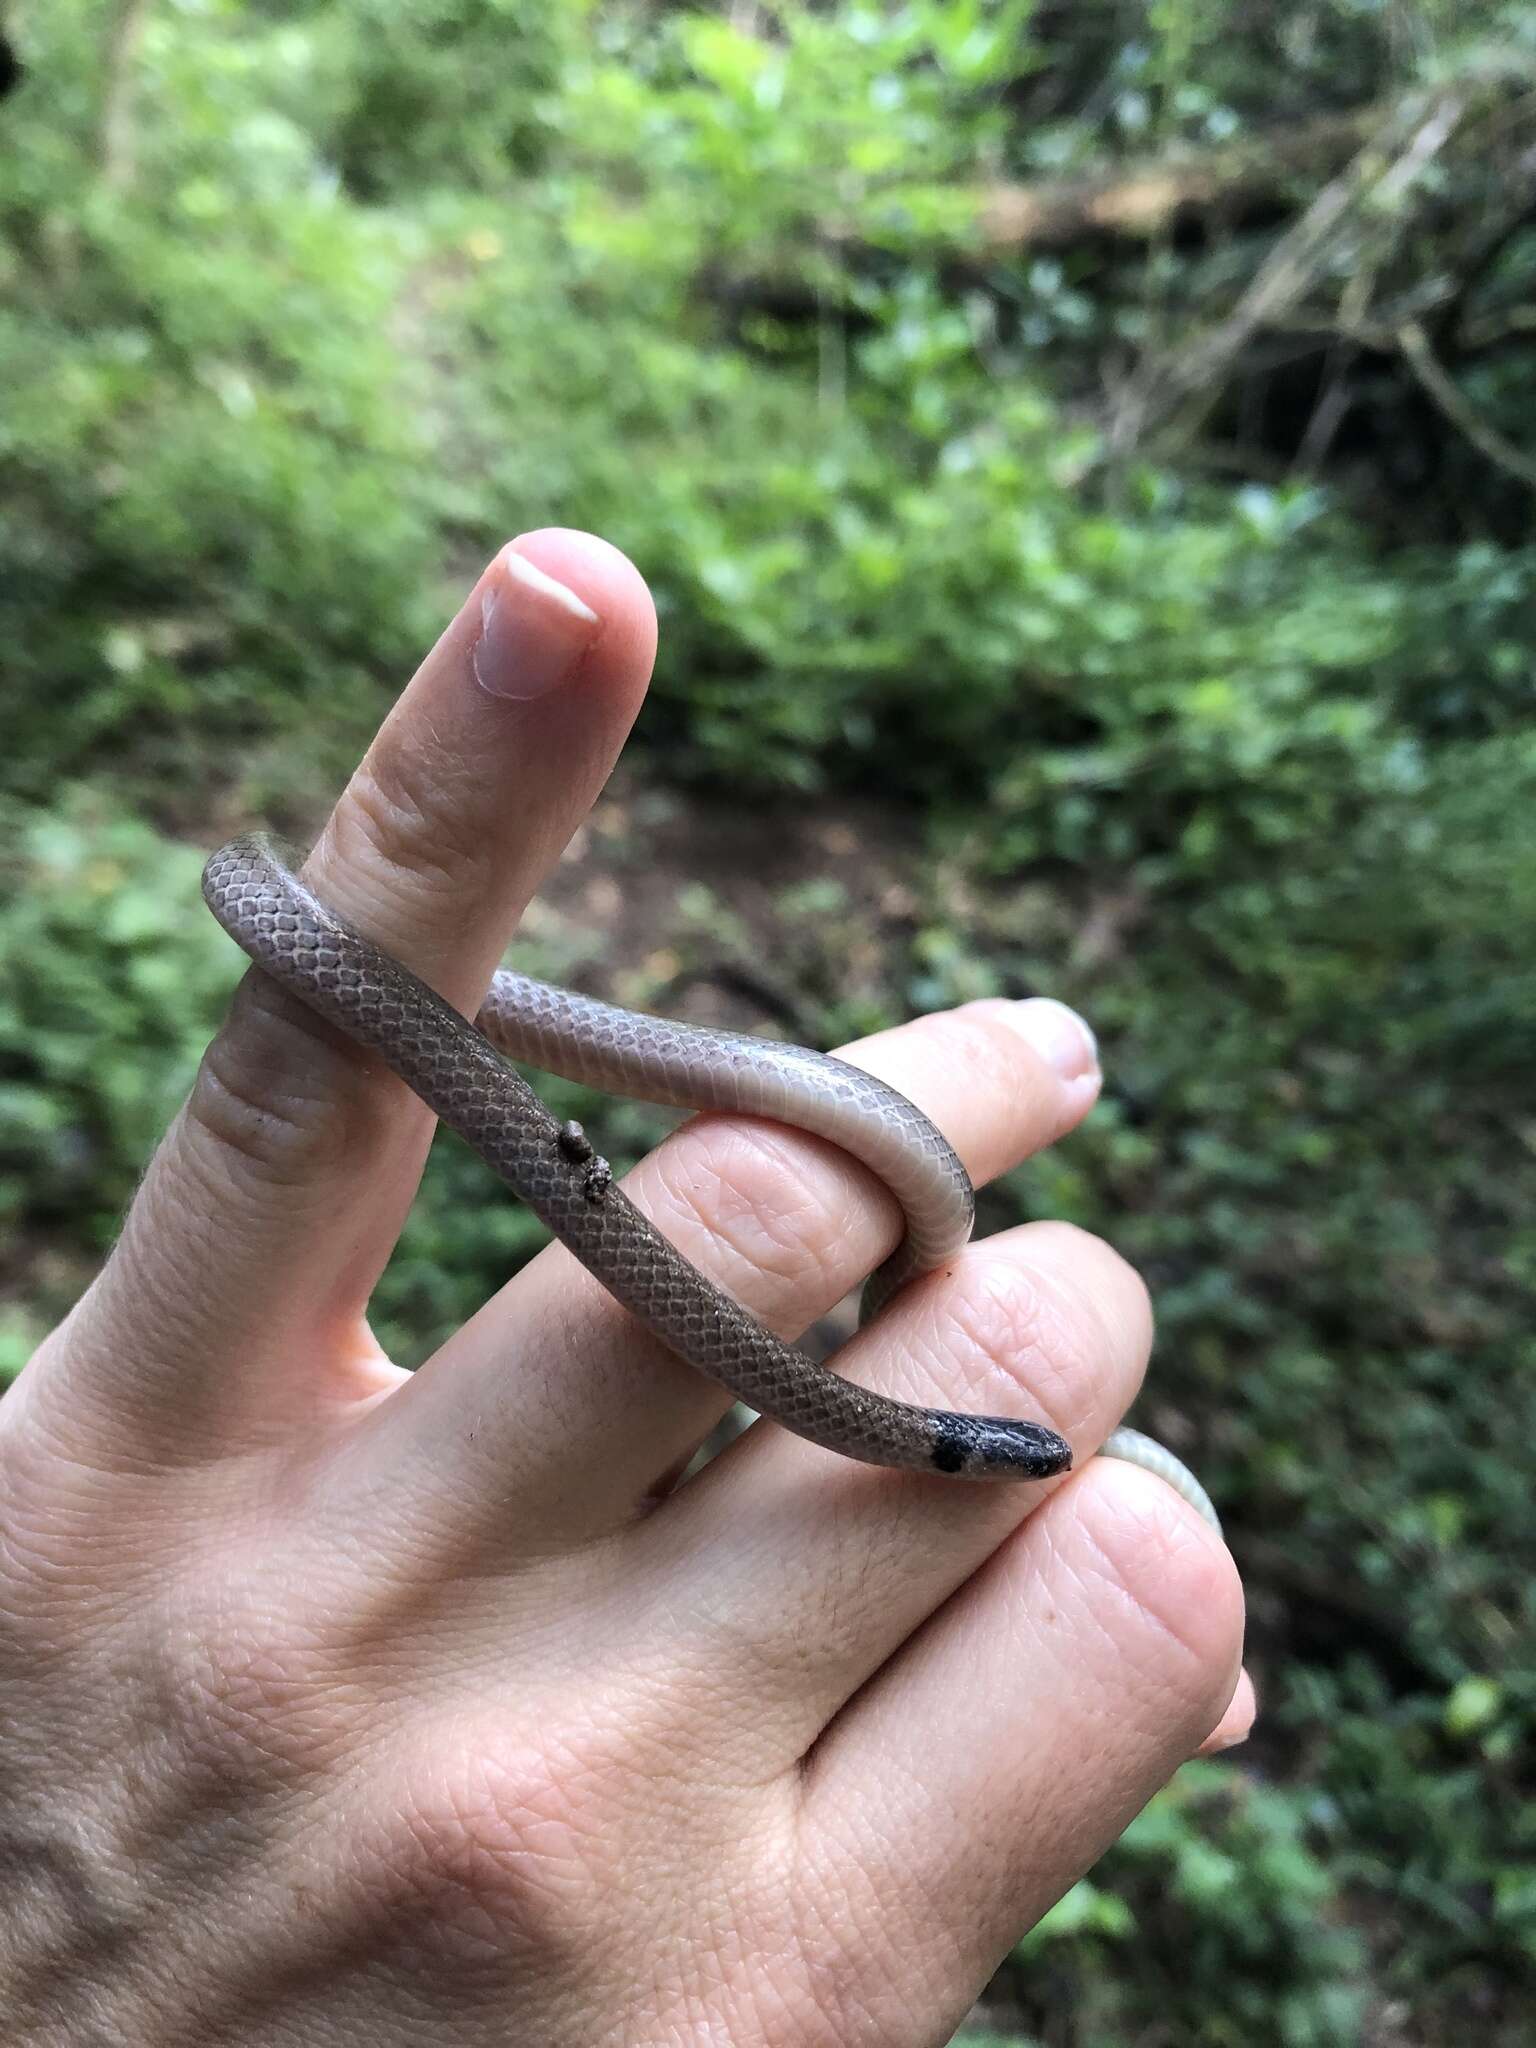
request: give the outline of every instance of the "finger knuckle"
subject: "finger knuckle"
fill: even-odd
[[[1093,1484],[1082,1485],[1081,1525],[1088,1545],[1088,1569],[1098,1582],[1097,1594],[1108,1584],[1131,1609],[1135,1627],[1115,1626],[1116,1641],[1135,1661],[1146,1683],[1138,1697],[1157,1701],[1165,1712],[1170,1698],[1202,1735],[1228,1698],[1243,1641],[1244,1605],[1241,1583],[1233,1559],[1222,1542],[1167,1485],[1149,1474],[1101,1460]]]
[[[477,804],[474,778],[484,771],[480,761],[466,761],[457,767],[435,757],[432,776],[424,776],[409,755],[380,743],[358,768],[332,820],[328,837],[337,856],[362,878],[378,877],[393,906],[419,899],[436,910],[447,897],[462,911],[467,890],[486,875],[483,797]]]
[[[483,1744],[465,1740],[462,1724],[449,1744],[413,1745],[378,1849],[387,1887],[435,1945],[460,1964],[512,1956],[535,1957],[545,1967],[588,1954],[611,1912],[622,1761],[592,1729],[553,1716],[548,1727],[518,1739],[497,1728]]]
[[[1018,1089],[1021,1075],[1031,1072],[1032,1053],[1023,1037],[1000,1018],[999,1010],[1012,1007],[998,999],[981,999],[958,1008],[945,1019],[944,1051],[946,1059],[963,1070],[973,1090],[1002,1098]]]
[[[1070,1335],[1078,1346],[1078,1362],[1094,1358],[1102,1365],[1107,1361],[1126,1374],[1138,1374],[1151,1349],[1153,1324],[1150,1296],[1143,1278],[1111,1245],[1082,1228],[1066,1222],[1046,1221],[1029,1224],[1013,1238],[1009,1253],[1037,1276],[1042,1292],[1053,1300],[1063,1336]]]
[[[690,1131],[684,1140],[657,1155],[655,1188],[682,1239],[706,1240],[710,1262],[732,1285],[737,1274],[760,1298],[787,1303],[834,1300],[844,1291],[846,1276],[857,1270],[848,1244],[848,1203],[832,1205],[820,1177],[808,1167],[806,1144],[769,1126],[719,1118]]]
[[[949,1374],[959,1365],[973,1391],[984,1397],[1001,1382],[1026,1385],[1061,1428],[1083,1412],[1088,1388],[1102,1366],[1095,1327],[1081,1316],[1076,1299],[1049,1274],[1002,1257],[980,1253],[960,1260],[945,1296],[940,1334]]]
[[[245,1179],[287,1190],[311,1180],[316,1170],[348,1157],[367,1111],[358,1089],[356,1063],[346,1051],[326,1038],[318,1021],[275,989],[253,982],[243,993],[230,1020],[207,1049],[188,1099],[184,1119],[195,1140],[210,1143],[217,1159],[216,1184],[222,1187],[231,1169]]]
[[[1080,1292],[1089,1299],[1113,1296],[1119,1308],[1136,1310],[1150,1320],[1150,1296],[1141,1274],[1106,1240],[1069,1221],[1050,1219],[1029,1224],[1022,1234],[1023,1243],[1050,1257],[1064,1270],[1080,1275]]]

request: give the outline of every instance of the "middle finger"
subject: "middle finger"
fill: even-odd
[[[452,1500],[456,1543],[483,1568],[501,1546],[525,1544],[531,1528],[554,1548],[626,1524],[716,1422],[731,1399],[654,1339],[560,1246],[552,1246],[481,1311],[371,1422],[353,1478],[387,1503],[393,1527],[413,1489],[426,1501]],[[626,1191],[687,1258],[778,1334],[791,1338],[834,1303],[893,1246],[902,1224],[892,1198],[873,1176],[833,1145],[763,1119],[709,1115],[672,1137],[626,1181]],[[1097,1055],[1084,1026],[1058,1003],[983,1001],[882,1034],[844,1055],[900,1088],[946,1131],[975,1180],[991,1179],[1078,1122],[1098,1091]],[[516,1527],[507,1518],[507,1500],[517,1500]],[[829,1465],[847,1462],[816,1450]]]

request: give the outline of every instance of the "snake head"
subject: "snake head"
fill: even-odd
[[[1072,1448],[1058,1433],[1041,1425],[1011,1418],[945,1413],[936,1430],[931,1462],[936,1470],[951,1475],[985,1479],[1034,1480],[1053,1477],[1072,1468]]]

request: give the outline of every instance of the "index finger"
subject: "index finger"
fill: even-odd
[[[165,1454],[294,1427],[384,1383],[361,1315],[415,1191],[433,1120],[395,1078],[257,972],[246,977],[186,1105],[151,1166],[110,1263],[71,1321],[71,1343],[39,1358],[39,1374],[71,1373],[82,1412],[103,1409],[115,1455]],[[605,781],[644,694],[655,647],[655,616],[642,580],[624,556],[592,536],[552,529],[515,540],[494,559],[388,716],[330,818],[306,870],[328,902],[467,1013],[474,1010],[526,903]]]

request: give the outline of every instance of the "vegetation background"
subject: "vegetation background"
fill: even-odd
[[[976,992],[1059,992],[1100,1029],[1108,1092],[1087,1130],[989,1196],[987,1222],[1062,1213],[1110,1236],[1151,1278],[1162,1332],[1143,1416],[1207,1477],[1247,1577],[1264,1719],[1246,1751],[1186,1770],[1008,1963],[974,2022],[1017,2042],[1093,2048],[1529,2043],[1536,2011],[1531,1288],[1536,1279],[1535,812],[1536,6],[1389,0],[731,0],[0,0],[0,1349],[10,1370],[87,1277],[239,969],[196,900],[200,853],[246,818],[305,832],[479,564],[511,532],[552,520],[610,534],[652,579],[664,620],[663,664],[632,756],[530,929],[533,958],[587,986],[828,1041]],[[408,1359],[497,1285],[535,1233],[456,1147],[440,1145],[378,1317]],[[583,1108],[621,1155],[657,1132],[647,1111]]]

